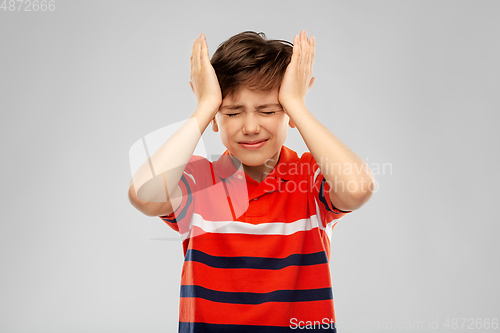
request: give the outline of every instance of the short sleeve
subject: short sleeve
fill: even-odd
[[[182,234],[189,231],[189,226],[192,213],[193,209],[193,201],[194,197],[193,194],[195,191],[195,184],[193,178],[190,177],[193,176],[184,172],[179,183],[182,193],[182,200],[180,206],[172,213],[168,215],[158,216],[174,230]]]
[[[353,211],[343,211],[338,209],[332,204],[329,193],[330,189],[329,183],[327,182],[318,165],[311,154],[310,165],[311,174],[312,180],[311,178],[314,199],[316,203],[316,207],[317,213],[321,220],[324,228],[329,225],[334,226],[339,220],[347,214]]]
[[[206,159],[199,156],[193,155],[190,159],[185,168],[181,177],[179,184],[182,194],[182,200],[180,205],[173,213],[159,217],[170,227],[181,234],[187,233],[190,229],[191,221],[194,210],[196,194],[197,191],[208,186],[206,173],[211,173],[211,163]]]

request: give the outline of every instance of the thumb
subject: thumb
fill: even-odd
[[[314,77],[312,77],[309,84],[309,89],[311,89],[314,84],[316,80],[316,78]]]

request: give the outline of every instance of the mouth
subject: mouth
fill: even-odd
[[[268,140],[269,139],[266,139],[262,140],[258,140],[250,141],[238,142],[239,145],[246,149],[256,149],[262,147]]]

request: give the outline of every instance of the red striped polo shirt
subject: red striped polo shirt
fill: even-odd
[[[329,262],[331,233],[338,220],[348,212],[340,211],[333,206],[329,198],[329,187],[311,153],[306,152],[299,158],[296,152],[282,145],[278,162],[270,173],[259,183],[235,167],[227,150],[218,160],[213,163],[200,156],[192,156],[184,171],[180,184],[183,195],[181,204],[171,215],[159,217],[180,234],[185,257],[182,269],[180,300],[179,332],[291,332],[300,327],[316,330],[335,332],[335,319]]]

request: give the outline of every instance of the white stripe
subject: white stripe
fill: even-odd
[[[193,175],[190,174],[184,171],[183,173],[187,175],[192,179],[195,184],[196,184],[196,182],[193,176]]]
[[[320,172],[320,168],[318,168],[315,173],[313,179],[313,183],[317,182],[316,181],[316,177],[317,178]]]
[[[323,227],[323,223],[321,223],[321,219],[320,210],[318,204],[318,200],[316,196],[315,199],[315,204],[316,208],[317,218],[319,221],[319,225],[320,229],[325,230],[326,234],[331,242],[331,238],[333,227],[338,221],[340,219],[334,219],[330,222],[326,224],[326,227]],[[314,174],[313,183],[315,183],[317,178],[320,173],[320,169],[318,168]],[[325,198],[325,200],[330,200],[326,198]]]
[[[315,199],[315,203],[317,215],[316,215],[319,222],[319,228],[325,231],[330,241],[331,241],[331,237],[333,228],[333,225],[337,223],[338,221],[338,219],[333,219],[331,222],[327,223],[326,227],[323,227],[323,223],[321,221],[321,217],[319,208],[318,203],[316,197]]]
[[[324,228],[319,220],[317,215],[312,215],[310,218],[302,219],[292,222],[287,223],[281,222],[274,222],[255,224],[237,221],[208,221],[203,219],[201,215],[194,213],[191,222],[190,231],[187,232],[180,235],[182,241],[191,237],[190,233],[193,226],[197,227],[208,233],[233,233],[242,234],[265,235],[290,235],[300,231],[308,231],[314,228],[319,228],[325,231],[330,239],[331,236],[331,226],[335,223],[336,219],[328,224],[326,228]]]

